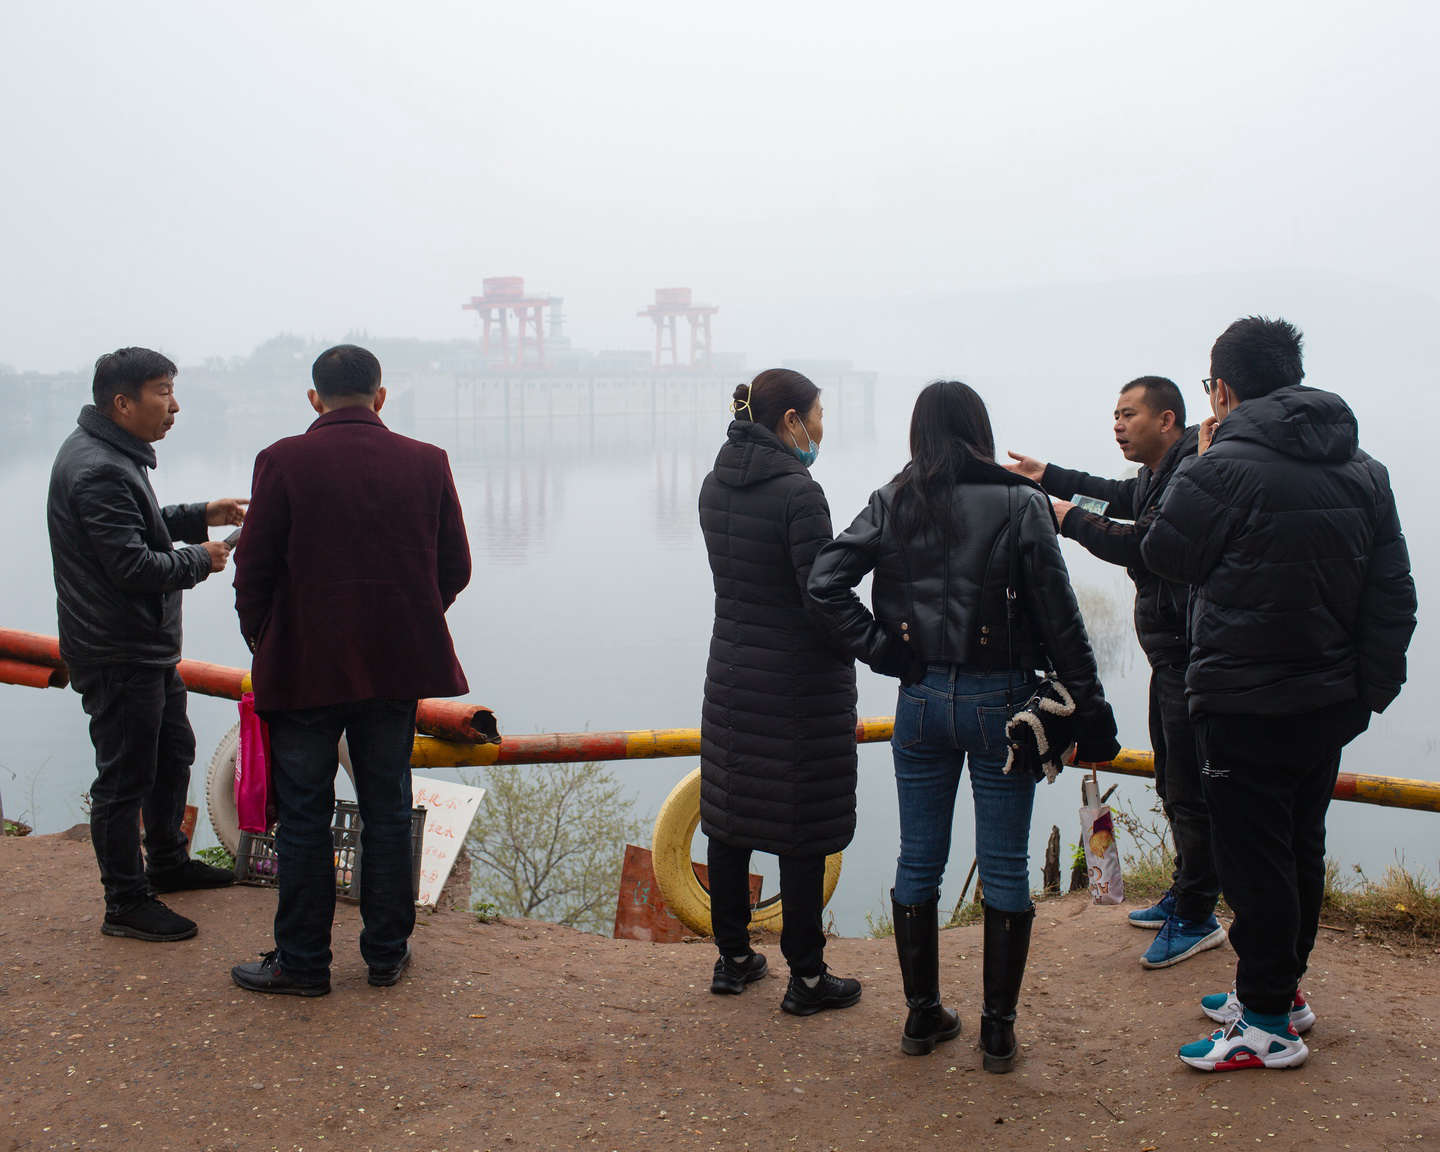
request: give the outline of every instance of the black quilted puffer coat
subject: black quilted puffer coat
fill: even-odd
[[[1189,620],[1191,648],[1186,680],[1191,714],[1299,714],[1358,699],[1376,713],[1393,701],[1406,677],[1406,653],[1416,622],[1416,598],[1408,554],[1386,468],[1359,449],[1357,423],[1349,407],[1337,395],[1297,385],[1243,402],[1218,425],[1209,451],[1180,465],[1140,549],[1147,566],[1164,577],[1193,585]]]
[[[701,730],[701,814],[704,833],[727,844],[785,855],[824,855],[844,848],[852,839],[856,821],[856,691],[853,661],[837,651],[807,613],[804,591],[814,557],[833,535],[824,492],[800,462],[769,429],[737,419],[700,491],[699,512],[715,587],[715,621],[707,669]]]

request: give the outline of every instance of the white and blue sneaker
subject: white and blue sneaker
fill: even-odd
[[[1128,921],[1132,926],[1148,930],[1158,930],[1175,914],[1175,899],[1173,890],[1167,890],[1154,905],[1143,909],[1137,909],[1129,913]]]
[[[1227,993],[1210,994],[1202,997],[1201,1006],[1205,1015],[1217,1023],[1228,1024],[1239,1019],[1244,1009],[1233,989]],[[1301,992],[1297,991],[1289,1015],[1290,1026],[1298,1035],[1307,1032],[1316,1022],[1315,1013]]]
[[[1189,921],[1173,916],[1164,923],[1154,941],[1139,960],[1146,969],[1159,969],[1177,964],[1201,952],[1217,947],[1226,942],[1227,934],[1212,914],[1205,921]]]
[[[1243,1012],[1240,1017],[1203,1039],[1183,1046],[1178,1051],[1179,1058],[1189,1066],[1207,1072],[1270,1068],[1292,1068],[1303,1064],[1310,1053],[1304,1042],[1292,1028],[1276,1024],[1272,1028],[1250,1020]]]

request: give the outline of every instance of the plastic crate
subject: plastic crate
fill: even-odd
[[[337,799],[332,832],[338,894],[357,901],[361,897],[361,821],[357,803]],[[261,833],[241,832],[236,857],[235,873],[237,882],[257,886],[275,887],[278,883],[279,864],[273,832]],[[426,808],[412,808],[411,824],[413,896],[418,898]]]

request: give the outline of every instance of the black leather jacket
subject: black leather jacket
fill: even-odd
[[[1154,471],[1142,465],[1136,477],[1118,481],[1048,464],[1041,482],[1047,493],[1069,501],[1078,493],[1106,500],[1110,505],[1104,517],[1075,507],[1065,518],[1061,532],[1104,561],[1125,566],[1135,585],[1134,621],[1138,639],[1152,666],[1184,668],[1189,657],[1185,625],[1189,586],[1169,581],[1151,572],[1141,557],[1141,545],[1178,464],[1196,455],[1199,426],[1190,426],[1171,447]]]
[[[210,575],[210,555],[201,547],[174,548],[173,538],[197,545],[207,539],[206,503],[159,507],[146,471],[157,466],[153,448],[117,426],[91,405],[80,412],[77,429],[63,442],[52,469],[46,510],[57,596],[60,655],[71,665],[130,663],[157,666],[176,665],[181,653],[181,592]]]
[[[970,469],[971,477],[953,488],[952,506],[956,529],[947,541],[931,526],[906,542],[898,538],[893,521],[894,483],[876,491],[851,526],[818,554],[807,584],[812,606],[847,650],[882,673],[905,676],[909,672],[906,649],[922,664],[955,664],[990,670],[1051,668],[1075,698],[1083,733],[1113,748],[1114,720],[1099,681],[1097,667],[1058,543],[1054,518],[1043,491],[997,466],[975,464]],[[1011,624],[1006,597],[1012,543],[1017,536],[1020,550],[1019,609]],[[852,591],[866,573],[873,570],[873,616]]]

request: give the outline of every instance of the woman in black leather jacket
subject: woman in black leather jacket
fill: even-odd
[[[961,1032],[959,1017],[940,1003],[938,968],[938,896],[948,855],[957,786],[968,757],[976,817],[976,852],[985,901],[982,1042],[986,1070],[1009,1072],[1016,1050],[1013,1025],[1034,915],[1029,886],[1028,843],[1035,777],[1022,769],[1007,773],[1006,720],[1037,684],[1036,669],[1050,668],[1073,697],[1080,759],[1106,761],[1117,752],[1114,722],[1062,556],[1048,499],[1038,486],[994,463],[994,438],[983,400],[963,382],[946,381],[930,384],[916,400],[910,431],[912,459],[890,484],[876,491],[850,528],[822,550],[811,570],[807,593],[843,647],[881,672],[901,677],[892,744],[899,800],[901,843],[892,898],[896,942],[909,1011],[901,1050],[920,1055]],[[873,570],[873,616],[852,589]],[[1017,612],[1007,612],[1012,572],[1018,579]]]

